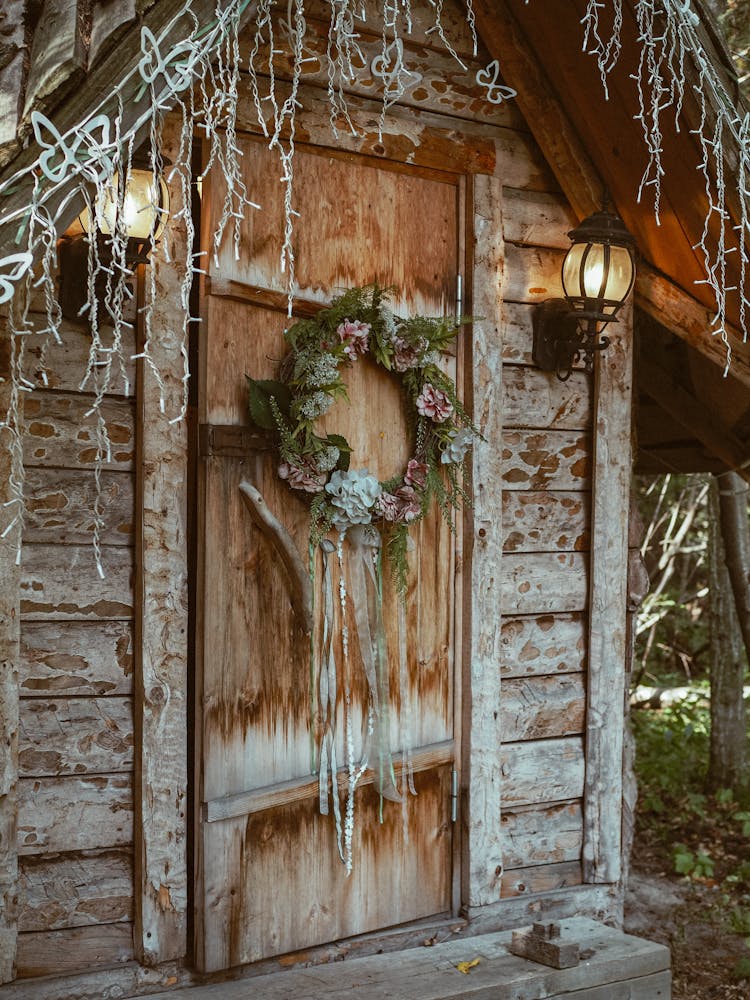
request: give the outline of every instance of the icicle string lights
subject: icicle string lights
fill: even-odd
[[[748,336],[746,284],[750,214],[749,205],[750,132],[747,114],[738,112],[718,72],[704,48],[700,31],[701,23],[689,0],[635,0],[634,7],[639,33],[639,62],[632,76],[637,90],[639,109],[637,116],[642,128],[647,160],[637,195],[640,201],[648,190],[652,198],[656,219],[660,222],[662,182],[666,172],[662,158],[666,117],[677,132],[685,125],[697,138],[701,157],[697,168],[702,176],[707,206],[703,230],[694,248],[701,252],[705,274],[703,282],[711,288],[716,304],[712,333],[721,337],[726,347],[726,372],[731,362],[728,315],[732,296],[738,300],[739,329],[745,342]],[[596,58],[606,97],[608,93],[607,79],[622,53],[622,0],[589,0],[584,19],[583,50]],[[698,77],[692,86],[698,109],[697,121],[686,120],[685,103],[691,72]],[[739,285],[728,285],[728,257],[738,254]],[[727,187],[727,167],[736,175],[737,183]],[[608,37],[601,24],[606,20],[610,27]],[[739,221],[733,225],[730,207]]]

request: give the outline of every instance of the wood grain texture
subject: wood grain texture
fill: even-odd
[[[26,425],[24,439],[24,462],[27,467],[42,465],[72,468],[93,468],[96,462],[96,415],[84,416],[91,408],[93,397],[80,394],[71,395],[40,391],[28,395],[25,401]],[[132,405],[124,401],[108,399],[103,400],[100,410],[106,422],[111,444],[110,460],[103,463],[105,469],[129,470],[133,467],[134,430]]]
[[[188,657],[187,528],[187,422],[171,422],[160,411],[160,395],[164,393],[167,415],[179,412],[182,399],[181,321],[178,304],[183,270],[172,262],[185,260],[187,235],[183,221],[179,219],[182,202],[179,178],[175,173],[170,186],[171,218],[163,237],[169,253],[155,255],[151,264],[156,290],[151,329],[153,366],[165,374],[163,388],[156,383],[152,366],[142,365],[138,424],[139,488],[137,601],[139,609],[136,650],[140,668],[136,673],[136,708],[139,737],[136,762],[136,816],[137,820],[135,948],[140,961],[150,965],[184,956],[186,948],[187,890],[187,661]],[[161,139],[164,155],[176,162],[179,148],[179,126],[175,118],[166,121]]]
[[[133,866],[132,853],[127,850],[100,851],[52,854],[38,857],[26,856],[21,859],[19,889],[19,932],[35,932],[132,920],[133,902]]]
[[[564,888],[581,884],[582,880],[582,869],[580,859],[566,862],[515,869],[504,874],[502,881],[501,898],[511,898],[528,894],[540,894]]]
[[[583,825],[582,807],[579,800],[541,807],[534,805],[512,811],[506,810],[501,817],[505,871],[553,863],[580,861]]]
[[[131,845],[133,840],[133,811],[132,777],[128,775],[22,779],[19,783],[18,855],[33,855],[72,851],[83,851]]]
[[[513,100],[495,104],[488,99],[488,91],[476,83],[476,74],[484,69],[490,60],[481,44],[476,56],[471,53],[464,57],[465,69],[441,46],[437,48],[413,44],[410,35],[405,32],[402,36],[404,63],[410,74],[403,77],[403,90],[398,103],[403,107],[424,109],[461,119],[498,124],[524,130],[526,126]],[[344,82],[345,92],[382,101],[384,86],[382,77],[373,72],[376,62],[381,60],[383,49],[383,33],[373,31],[368,21],[357,24],[357,45],[364,61],[353,78]],[[323,18],[319,20],[306,8],[305,62],[302,66],[302,79],[325,88],[328,84],[329,70],[326,53],[331,17],[331,11],[321,11]],[[291,80],[293,68],[287,45],[275,45],[274,74],[280,80]],[[259,45],[257,65],[264,68],[269,62],[268,35],[264,34],[263,44]],[[244,34],[244,47],[248,50],[253,47],[255,33],[252,28]],[[347,127],[345,117],[339,116],[336,123],[343,132]],[[277,21],[276,32],[281,27]]]
[[[561,269],[564,258],[562,250],[540,248],[535,246],[524,246],[508,243],[506,247],[506,259],[507,265],[501,288],[503,301],[521,303],[540,303],[549,298],[561,297],[563,293],[561,282]]]
[[[521,491],[505,491],[502,500],[503,549],[508,552],[563,551],[586,551],[589,546],[589,493]]]
[[[468,613],[470,624],[466,678],[467,694],[464,733],[462,783],[468,808],[463,810],[464,824],[462,891],[464,901],[477,906],[498,898],[498,875],[502,870],[502,850],[498,823],[504,786],[497,752],[502,736],[500,674],[496,667],[499,657],[499,617],[502,573],[501,494],[495,484],[500,480],[502,456],[494,442],[502,441],[504,414],[500,305],[496,290],[504,271],[504,247],[502,239],[502,188],[499,180],[476,177],[473,194],[473,244],[472,311],[484,318],[473,327],[472,373],[474,417],[486,439],[472,449],[473,529]]]
[[[364,154],[393,162],[460,173],[491,173],[516,189],[548,191],[556,187],[555,180],[535,143],[526,132],[495,125],[477,123],[467,119],[457,119],[418,108],[402,108],[397,104],[390,109],[380,135],[378,125],[382,105],[377,101],[352,95],[347,98],[350,117],[357,131],[355,136],[347,129],[339,132],[339,139],[333,140],[330,128],[330,107],[326,90],[302,84],[299,92],[302,105],[296,123],[298,138],[319,147],[333,147],[337,150]],[[261,129],[251,108],[242,102],[238,108],[237,129],[260,136]],[[277,95],[286,98],[288,85],[277,83]]]
[[[24,0],[6,0],[0,13],[0,31],[2,35],[3,50],[0,65],[0,167],[13,155],[17,148],[17,130],[21,109],[24,75],[24,54],[25,39],[24,22],[25,4]]]
[[[502,480],[504,490],[583,490],[590,488],[591,464],[591,434],[553,430],[548,431],[510,430],[505,428],[502,444],[503,451]]]
[[[560,676],[502,679],[501,721],[502,738],[504,742],[539,739],[577,734],[584,731],[586,696],[583,677],[578,674],[565,674]]]
[[[0,984],[14,978],[17,926],[17,885],[18,869],[16,843],[17,790],[18,774],[18,726],[19,704],[18,681],[19,639],[19,592],[20,570],[16,563],[18,540],[14,530],[4,538],[0,538]],[[5,413],[10,402],[11,382],[9,377],[10,337],[4,315],[0,315],[0,397],[0,412]],[[0,435],[0,510],[7,511],[4,506],[12,497],[9,481],[11,470],[10,434]],[[24,399],[20,403],[22,417]]]
[[[96,0],[91,15],[91,35],[88,53],[88,62],[89,66],[93,65],[99,56],[112,46],[122,35],[122,29],[135,19],[137,11],[136,0]]]
[[[21,700],[19,746],[19,772],[22,777],[55,776],[70,774],[130,773],[133,763],[133,715],[132,698],[61,698],[51,701],[40,699],[25,699]]]
[[[408,960],[395,961],[389,954],[362,958],[310,969],[291,970],[283,976],[266,975],[252,980],[210,984],[186,994],[186,1000],[244,1000],[250,991],[264,1000],[287,1000],[291,995],[302,1000],[316,1000],[323,995],[341,1000],[360,993],[370,1000],[433,1000],[437,997],[458,1000],[475,997],[479,1000],[531,1000],[585,997],[590,990],[596,990],[596,1000],[607,998],[606,988],[619,1000],[627,999],[630,981],[663,975],[669,966],[668,948],[625,935],[620,931],[585,918],[562,919],[561,938],[580,942],[594,954],[575,968],[556,970],[510,955],[511,932],[454,939],[428,948],[416,948],[406,953]],[[540,909],[540,896],[532,897],[528,905],[512,900],[500,902],[517,914]],[[596,898],[573,887],[551,892],[559,898]],[[456,971],[459,962],[480,958],[468,978]],[[640,991],[633,996],[645,1000],[650,995]],[[169,993],[157,994],[157,1000],[168,1000]]]
[[[503,614],[516,615],[581,611],[586,607],[588,592],[588,557],[581,553],[505,553],[503,561],[501,609]]]
[[[84,325],[64,319],[60,323],[60,344],[52,340],[46,344],[44,370],[47,380],[46,386],[42,379],[41,348],[47,338],[32,334],[28,340],[26,349],[28,376],[40,390],[47,388],[51,390],[79,393],[87,388],[91,392],[91,385],[82,386],[91,347],[91,334]],[[117,361],[113,361],[113,375],[107,396],[133,396],[135,389],[135,362],[130,359],[136,353],[133,329],[125,328],[121,332],[124,362],[122,369]],[[43,329],[46,325],[46,315],[30,313],[29,319],[36,329]],[[111,331],[103,325],[99,332],[102,343],[105,349],[112,345]],[[131,323],[135,321],[135,313],[125,307],[124,318]],[[37,359],[36,365],[31,359]]]
[[[37,697],[127,695],[133,692],[133,650],[132,627],[128,621],[64,622],[24,621],[20,641],[19,682],[21,695],[25,698]]]
[[[548,373],[530,368],[506,365],[503,374],[504,419],[506,428],[552,429],[559,430],[582,430],[591,427],[591,380],[584,372],[574,371],[566,382],[561,382],[554,373]]]
[[[621,872],[621,845],[623,701],[626,647],[628,556],[628,519],[631,465],[632,318],[632,301],[623,306],[607,352],[600,352],[595,364],[595,407],[594,468],[592,490],[592,542],[591,547],[587,719],[587,772],[585,798],[584,872],[586,882],[617,882]]]
[[[133,961],[133,926],[127,922],[101,925],[19,935],[18,962],[19,979],[62,974],[75,971],[85,972],[98,966],[114,966]]]
[[[585,621],[583,614],[548,614],[548,615],[508,618],[503,621],[501,636],[501,673],[504,678],[561,673],[574,673],[585,669],[586,644]]]
[[[572,243],[567,233],[579,223],[564,195],[557,193],[549,193],[515,189],[505,186],[505,207],[503,229],[505,241],[519,245],[540,247],[567,251]]]
[[[583,741],[580,737],[572,736],[563,738],[503,745],[501,755],[502,763],[504,808],[509,809],[518,806],[580,798],[583,792],[584,772],[584,754]]]
[[[106,548],[101,556],[106,578],[100,579],[97,573],[92,547],[88,546],[49,546],[42,544],[31,544],[25,547],[20,579],[21,616],[30,620],[86,620],[103,619],[130,620],[133,615],[133,551],[120,546]]]
[[[133,546],[134,526],[133,478],[129,473],[105,472],[101,474],[101,491],[98,496],[94,471],[32,468],[27,471],[25,483],[27,501],[24,540],[29,543],[62,544],[91,544],[94,531],[94,505],[98,502],[102,520],[100,539],[103,545]]]
[[[85,62],[86,49],[79,22],[79,0],[45,0],[36,21],[30,56],[30,67],[25,90],[24,118],[28,118],[33,109],[44,107],[50,97],[64,89],[69,89],[74,77],[82,74]]]

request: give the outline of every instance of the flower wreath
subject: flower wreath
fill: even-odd
[[[449,524],[451,510],[467,499],[460,482],[464,459],[477,431],[458,398],[453,380],[438,367],[440,353],[453,341],[464,320],[417,317],[405,319],[394,314],[387,306],[390,289],[375,284],[347,290],[313,318],[296,321],[284,334],[290,350],[281,363],[278,381],[248,379],[250,417],[256,426],[274,434],[281,459],[277,473],[293,489],[311,496],[311,543],[316,544],[334,527],[343,535],[350,526],[372,524],[382,528],[387,538],[387,551],[401,595],[406,589],[408,529],[428,513],[434,497]],[[316,433],[315,422],[339,398],[348,398],[340,369],[366,355],[399,378],[415,430],[414,450],[403,473],[381,482],[366,469],[350,469],[351,447],[342,435]]]

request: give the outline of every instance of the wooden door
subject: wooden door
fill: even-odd
[[[208,267],[202,340],[198,617],[198,711],[197,962],[204,971],[220,969],[427,917],[453,909],[454,826],[451,815],[451,775],[454,768],[456,540],[437,513],[415,527],[407,613],[408,691],[414,707],[411,735],[417,796],[407,796],[404,819],[400,803],[382,802],[371,782],[363,781],[356,794],[353,872],[349,877],[339,857],[333,818],[319,813],[315,752],[316,706],[311,691],[310,643],[293,615],[287,579],[270,542],[253,526],[237,488],[244,478],[254,484],[308,559],[308,506],[278,478],[273,453],[249,449],[237,425],[247,426],[245,372],[256,378],[273,378],[283,355],[286,301],[277,263],[283,224],[279,160],[261,144],[246,139],[242,166],[249,195],[263,207],[244,224],[238,260],[229,239]],[[437,315],[454,312],[459,250],[460,190],[452,177],[389,169],[375,162],[301,149],[295,158],[295,253],[300,302],[326,303],[341,290],[375,280],[398,288],[393,305],[398,312]],[[398,384],[386,373],[363,359],[348,374],[350,403],[337,403],[328,427],[346,435],[354,449],[353,468],[368,467],[384,480],[404,468],[412,447]],[[397,604],[389,586],[383,596],[393,700],[398,701]],[[204,191],[205,232],[211,233],[223,203],[223,192],[206,184]],[[353,681],[354,714],[366,704],[366,684]],[[395,711],[391,730],[394,750],[401,739]],[[344,760],[343,726],[339,725],[339,761]]]

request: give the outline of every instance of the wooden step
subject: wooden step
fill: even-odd
[[[664,946],[633,937],[586,918],[578,917],[560,921],[562,940],[576,940],[585,956],[577,967],[557,970],[509,954],[511,931],[454,940],[444,944],[340,962],[178,991],[152,994],[151,1000],[328,1000],[349,998],[352,994],[368,1000],[559,1000],[671,1000],[670,952]],[[478,958],[478,963],[462,973],[458,967],[460,963],[471,963]]]

